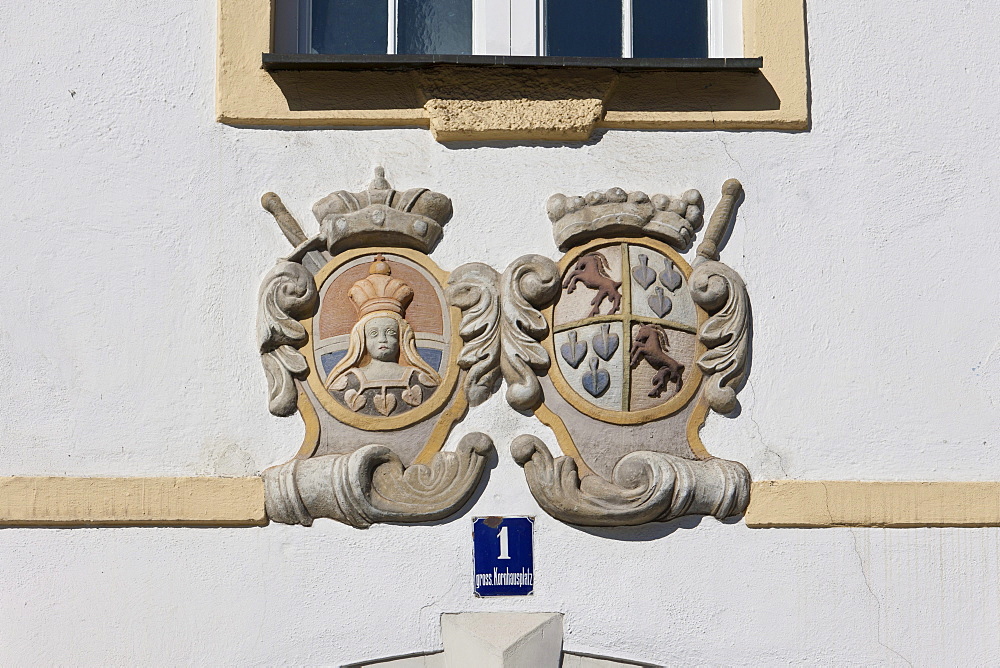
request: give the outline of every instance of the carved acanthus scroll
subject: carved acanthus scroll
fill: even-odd
[[[503,300],[501,332],[502,336],[501,369],[508,386],[506,397],[509,404],[517,410],[532,410],[542,401],[542,391],[536,376],[546,371],[551,363],[548,354],[539,342],[549,333],[549,325],[540,311],[554,301],[560,291],[560,274],[555,262],[541,255],[526,255],[514,261],[505,271],[502,280]]]
[[[459,355],[458,364],[467,372],[463,387],[470,405],[476,406],[482,403],[498,390],[501,378],[500,365],[500,275],[493,268],[481,263],[469,263],[458,268],[451,274],[446,291],[448,302],[462,311],[459,333],[464,343]]]
[[[743,513],[749,501],[750,474],[741,463],[721,459],[693,460],[658,452],[639,451],[626,455],[615,465],[610,481],[594,474],[580,479],[576,461],[571,457],[565,456],[554,459],[540,439],[531,435],[520,435],[511,446],[512,457],[523,467],[531,493],[546,512],[565,522],[587,526],[637,525],[653,521],[666,521],[685,515],[712,515],[720,519]]]
[[[429,464],[404,467],[398,456],[387,447],[376,444],[365,446],[349,454],[335,454],[306,459],[296,459],[264,471],[266,511],[272,521],[310,526],[316,518],[330,518],[358,528],[366,528],[377,522],[421,522],[444,518],[456,512],[470,497],[479,483],[494,443],[483,433],[470,433],[462,438],[455,452],[438,452]]]
[[[697,304],[711,314],[700,327],[698,333],[699,339],[707,349],[698,359],[697,364],[706,375],[703,395],[713,410],[726,414],[737,407],[736,393],[746,376],[750,337],[750,303],[744,282],[736,272],[721,262],[706,260],[695,267],[691,277],[692,297]]]
[[[268,383],[269,412],[277,416],[288,416],[296,411],[297,391],[294,379],[303,377],[308,370],[307,360],[298,350],[308,341],[307,331],[298,320],[310,317],[315,311],[318,302],[316,287],[312,275],[300,264],[281,260],[267,275],[260,290],[257,329],[259,349]]]

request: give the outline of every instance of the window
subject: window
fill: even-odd
[[[275,20],[275,52],[289,54],[388,55],[413,54],[586,57],[611,58],[737,58],[743,56],[742,0],[277,0]]]
[[[805,3],[800,0],[617,0],[607,10],[614,18],[599,25],[616,58],[557,56],[561,49],[597,48],[598,42],[584,36],[580,6],[601,7],[601,0],[438,0],[432,5],[414,0],[218,0],[216,115],[220,122],[243,126],[374,127],[426,127],[441,141],[532,140],[583,141],[599,128],[658,130],[666,129],[803,130],[809,127],[809,95]],[[710,58],[663,59],[670,54],[706,50]],[[407,55],[399,51],[462,51],[468,55]],[[668,19],[647,19],[647,12],[668,11]],[[683,9],[698,16],[697,22],[684,18]],[[703,28],[686,30],[692,22]]]

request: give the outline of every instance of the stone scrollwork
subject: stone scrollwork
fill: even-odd
[[[294,380],[303,376],[308,370],[307,360],[298,350],[308,341],[307,332],[299,320],[311,316],[317,306],[317,292],[313,277],[301,264],[281,260],[267,275],[260,290],[257,329],[259,349],[268,383],[268,402],[270,412],[277,416],[288,416],[295,412],[298,392]]]
[[[511,445],[512,456],[524,469],[529,488],[538,502],[550,515],[568,523],[586,526],[623,526],[670,520],[685,515],[712,515],[720,519],[742,513],[749,502],[750,474],[741,463],[721,459],[693,460],[659,452],[635,451],[618,460],[609,481],[595,474],[579,478],[577,462],[569,456],[553,458],[544,444],[534,435],[521,435]]]
[[[468,264],[449,275],[427,256],[439,242],[452,213],[451,199],[425,188],[394,190],[379,167],[369,187],[361,192],[336,191],[319,200],[313,208],[320,232],[308,237],[275,193],[264,194],[261,204],[273,216],[293,249],[266,277],[260,291],[257,328],[259,348],[268,382],[270,412],[285,417],[301,409],[307,435],[295,459],[263,471],[266,510],[270,521],[306,525],[323,516],[363,529],[377,522],[420,522],[445,518],[462,508],[481,482],[494,443],[483,433],[463,436],[455,451],[443,451],[448,435],[470,404],[479,405],[498,389],[500,378],[500,274],[483,264]]]
[[[469,263],[458,268],[451,274],[446,291],[447,302],[463,311],[459,332],[464,344],[459,355],[458,364],[467,372],[464,384],[464,390],[470,405],[477,406],[490,397],[498,388],[501,380],[500,361],[500,275],[493,268],[481,263]]]
[[[518,329],[525,334],[511,347],[504,338],[503,360],[523,345],[541,340],[540,354],[521,366],[549,374],[524,383],[526,397],[540,397],[535,415],[552,428],[565,455],[555,458],[535,435],[519,435],[510,447],[514,459],[523,467],[530,490],[541,507],[558,520],[585,526],[616,526],[668,521],[685,515],[712,515],[720,519],[743,513],[749,502],[751,475],[742,464],[709,456],[697,435],[708,409],[727,414],[737,406],[736,395],[747,373],[751,328],[750,302],[744,282],[734,270],[719,261],[719,248],[724,242],[743,191],[737,179],[727,181],[691,267],[679,252],[689,249],[702,222],[703,201],[694,189],[675,198],[629,193],[617,188],[580,197],[554,195],[547,204],[557,246],[568,253],[559,266],[562,274],[544,280],[556,288],[529,306],[555,306]]]
[[[334,454],[306,459],[296,459],[264,471],[266,510],[271,521],[310,526],[315,518],[330,518],[358,528],[366,528],[377,522],[422,522],[445,518],[460,509],[470,497],[479,483],[493,445],[489,437],[481,433],[470,433],[462,438],[455,452],[438,452],[428,465],[415,464],[405,467],[398,456],[388,447],[375,444],[364,446],[349,454]]]
[[[538,255],[526,255],[514,261],[505,271],[502,280],[502,319],[501,328],[502,344],[501,369],[508,386],[506,397],[509,404],[517,410],[532,410],[542,401],[542,391],[536,375],[547,371],[550,363],[549,355],[540,343],[549,332],[549,325],[540,310],[551,304],[560,292],[560,275],[558,267],[551,259]]]
[[[691,277],[692,297],[696,303],[712,315],[699,327],[698,338],[707,349],[698,359],[697,364],[706,375],[703,395],[712,409],[721,413],[731,412],[737,405],[736,392],[746,376],[750,333],[750,303],[744,282],[735,271],[723,263],[711,260],[706,260],[695,267]]]
[[[559,291],[559,273],[557,264],[541,255],[526,255],[512,262],[502,276],[488,265],[472,263],[461,266],[452,275],[446,292],[449,303],[464,312],[459,331],[464,343],[458,365],[467,370],[466,391],[471,406],[481,404],[498,388],[501,377],[509,384],[506,397],[509,404],[517,410],[530,410],[540,404],[542,392],[536,376],[546,371],[550,363],[549,355],[540,343],[549,332],[548,325],[540,310],[551,304]]]

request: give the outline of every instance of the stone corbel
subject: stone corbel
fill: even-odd
[[[296,459],[264,471],[266,512],[271,521],[310,526],[315,518],[330,518],[358,528],[366,528],[376,522],[398,522],[413,523],[441,519],[453,514],[469,499],[479,482],[493,447],[492,439],[481,433],[470,433],[462,438],[455,452],[438,452],[428,465],[415,464],[405,468],[398,456],[385,446],[371,444],[348,454],[335,454],[306,459]]]
[[[742,464],[724,459],[691,460],[659,452],[637,451],[625,456],[616,464],[610,481],[592,473],[580,479],[576,460],[567,456],[553,458],[541,440],[532,435],[521,435],[514,439],[511,448],[512,456],[524,469],[529,488],[538,503],[547,513],[564,522],[586,526],[624,526],[666,521],[687,515],[712,515],[720,519],[743,513],[749,503],[750,475]]]

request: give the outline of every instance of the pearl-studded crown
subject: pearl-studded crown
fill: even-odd
[[[450,219],[453,212],[451,200],[444,195],[425,188],[415,188],[400,192],[393,189],[385,178],[384,169],[378,166],[373,180],[366,191],[356,193],[337,191],[314,203],[313,212],[320,225],[331,253],[337,253],[350,248],[378,245],[413,248],[429,254],[443,235],[443,227]]]
[[[553,224],[553,232],[558,248],[565,251],[583,242],[597,237],[646,235],[663,241],[683,251],[688,249],[703,221],[704,206],[701,194],[696,190],[689,190],[676,197],[658,194],[650,196],[642,192],[627,192],[620,188],[612,188],[604,192],[592,192],[584,196],[551,195],[547,203],[547,213]]]

